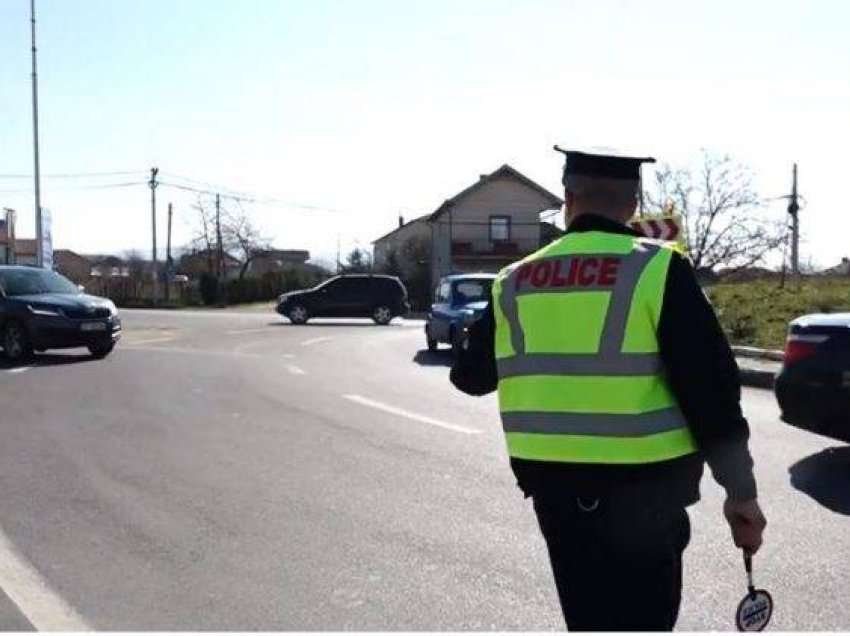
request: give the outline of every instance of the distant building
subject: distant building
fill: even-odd
[[[61,274],[78,284],[83,284],[91,278],[92,264],[90,260],[70,250],[64,249],[58,249],[53,252],[54,264],[54,269]]]
[[[822,274],[841,275],[850,275],[850,258],[843,257],[841,263],[836,266],[827,269],[821,272]]]
[[[427,214],[407,222],[400,215],[398,227],[373,242],[373,262],[376,267],[383,267],[387,265],[391,255],[394,255],[402,272],[407,273],[413,268],[414,263],[409,262],[410,256],[404,252],[406,245],[412,240],[426,242],[430,248],[431,237],[432,232],[428,220],[431,214]]]
[[[35,266],[37,265],[37,260],[36,239],[16,239],[14,242],[14,246],[15,264]]]
[[[413,237],[427,241],[430,253],[432,286],[436,284],[441,276],[455,272],[496,272],[508,264],[530,254],[557,237],[561,232],[554,224],[541,220],[541,214],[550,210],[556,217],[563,205],[563,200],[505,163],[493,173],[480,176],[479,180],[446,201],[434,212],[405,224],[401,218],[398,228],[374,241],[374,262],[377,267],[385,266],[390,253],[395,252],[402,268],[411,266],[403,262],[400,246]]]
[[[303,269],[310,257],[309,251],[301,250],[271,249],[257,252],[248,264],[245,272],[245,276],[256,277],[269,273],[278,272],[295,269],[296,270]]]
[[[108,256],[94,256],[87,258],[92,264],[90,270],[90,276],[96,278],[102,279],[125,278],[131,275],[130,268],[127,262],[116,256],[106,255]]]
[[[177,268],[178,273],[187,275],[191,279],[198,279],[205,273],[216,274],[218,261],[218,250],[201,250],[183,255],[179,260]],[[229,280],[238,278],[242,264],[240,260],[224,251],[223,255],[224,279]]]

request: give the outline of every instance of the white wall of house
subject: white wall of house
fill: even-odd
[[[510,241],[517,243],[519,251],[527,253],[538,248],[540,238],[539,219],[541,211],[550,208],[550,202],[541,194],[509,176],[492,181],[461,199],[451,208],[451,233],[453,241],[471,242],[474,251],[489,251],[493,248],[490,239],[490,217],[495,216],[504,216],[510,218]],[[446,214],[439,222],[447,223]]]
[[[491,217],[508,217],[510,226],[509,242],[516,243],[517,259],[538,249],[540,245],[540,213],[552,208],[552,201],[537,190],[506,174],[485,184],[456,201],[449,212],[442,214],[432,225],[432,234],[434,242],[433,283],[437,282],[439,277],[453,271],[475,270],[481,267],[451,261],[451,243],[467,243],[473,253],[486,253],[495,251],[494,243],[491,239]]]
[[[410,267],[410,263],[404,263],[401,252],[403,245],[409,240],[415,238],[430,240],[431,232],[427,222],[427,216],[413,221],[409,222],[392,233],[374,242],[373,247],[373,262],[376,267],[381,267],[386,264],[389,254],[395,251],[399,258],[399,264],[404,269]]]
[[[432,249],[432,260],[431,264],[432,272],[432,288],[436,288],[439,282],[441,276],[451,273],[453,270],[451,259],[451,241],[450,237],[453,229],[448,221],[444,223],[439,221],[431,223]]]

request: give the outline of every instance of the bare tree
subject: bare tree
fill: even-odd
[[[253,223],[250,217],[245,211],[241,204],[237,202],[235,207],[226,211],[223,218],[222,234],[224,244],[229,246],[231,250],[236,252],[242,263],[239,275],[240,280],[244,278],[245,273],[253,260],[259,255],[271,248],[271,240],[265,236]]]
[[[655,213],[672,212],[681,215],[684,223],[685,241],[690,258],[696,271],[713,271],[717,268],[736,270],[746,268],[761,262],[782,245],[786,235],[784,221],[772,221],[765,217],[764,203],[754,189],[751,171],[726,156],[715,156],[703,150],[699,165],[694,168],[675,168],[665,164],[656,172],[655,184],[643,194],[648,210]]]
[[[243,278],[250,264],[260,253],[271,248],[271,241],[254,224],[250,216],[238,201],[234,202],[225,200],[220,203],[221,246],[224,251],[240,260],[241,264],[239,279]],[[212,274],[216,272],[216,252],[219,246],[216,231],[216,221],[215,198],[209,195],[199,195],[197,202],[193,207],[197,214],[197,226],[190,243],[192,251],[205,253],[208,267],[208,272]]]
[[[215,231],[215,213],[214,204],[207,195],[199,195],[197,201],[192,207],[197,214],[198,224],[190,241],[190,249],[194,252],[202,252],[206,255],[207,267],[207,273],[214,274],[216,270],[214,252],[217,242]]]
[[[127,281],[132,290],[129,295],[135,299],[141,295],[141,291],[144,286],[144,279],[146,262],[140,251],[134,249],[124,253],[123,260],[126,265]]]

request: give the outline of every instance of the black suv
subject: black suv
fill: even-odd
[[[94,357],[103,357],[108,355],[121,335],[121,324],[115,305],[109,299],[83,294],[71,281],[56,273],[45,269],[20,266],[0,266],[0,341],[7,359],[17,362],[30,357],[33,352],[56,348],[87,347]]]
[[[407,299],[407,291],[403,284],[396,276],[364,274],[362,275],[341,275],[330,279],[309,290],[300,290],[282,294],[278,299],[276,311],[290,320],[294,324],[302,324],[312,317],[371,317],[377,324],[386,325],[395,317],[406,315],[410,309]]]

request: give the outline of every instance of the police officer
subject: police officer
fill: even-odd
[[[484,395],[497,389],[510,462],[520,488],[531,498],[547,546],[563,614],[570,631],[670,631],[675,626],[681,598],[682,554],[691,537],[687,507],[699,500],[699,484],[706,461],[726,495],[724,510],[736,546],[754,553],[759,548],[766,522],[759,506],[748,444],[749,428],[740,408],[740,383],[735,358],[687,259],[671,244],[646,239],[625,225],[637,208],[641,164],[655,159],[565,151],[564,177],[567,229],[565,236],[500,272],[494,284],[491,303],[480,321],[474,324],[451,372],[452,383],[467,394]]]

